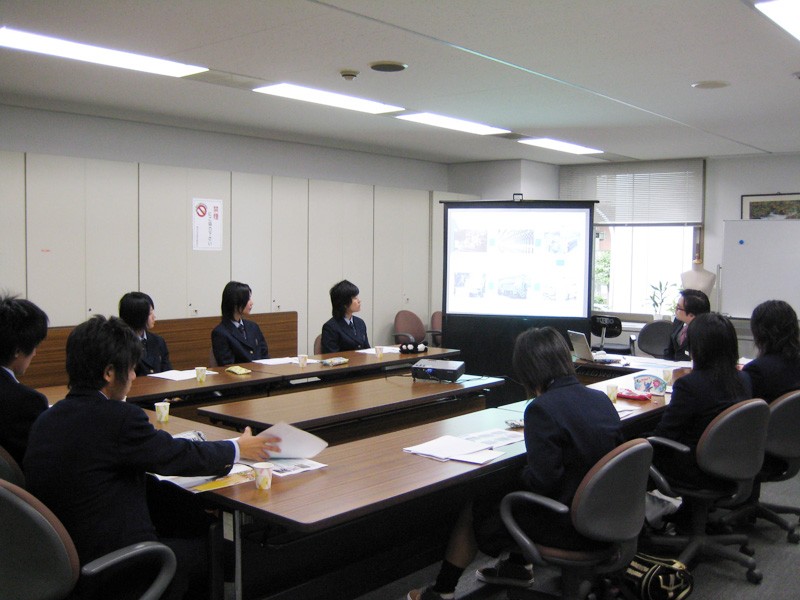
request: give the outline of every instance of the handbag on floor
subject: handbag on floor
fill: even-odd
[[[640,553],[637,553],[631,562],[622,573],[622,583],[621,588],[626,598],[644,600],[683,600],[691,594],[693,587],[693,576],[684,564],[674,559],[657,557]]]

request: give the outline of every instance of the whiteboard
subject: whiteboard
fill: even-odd
[[[737,221],[725,221],[721,286],[721,312],[733,317],[749,319],[754,308],[763,301],[777,299],[786,301],[800,311],[800,220],[741,220]]]

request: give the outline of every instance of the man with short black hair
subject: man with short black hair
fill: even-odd
[[[710,312],[710,302],[706,294],[700,290],[690,289],[680,290],[680,295],[677,301],[674,325],[670,338],[669,346],[664,350],[664,358],[673,361],[691,361],[687,336],[688,326],[698,315]]]

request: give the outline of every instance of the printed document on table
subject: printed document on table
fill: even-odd
[[[273,435],[278,437],[282,440],[278,444],[282,450],[276,453],[271,451],[270,458],[295,458],[308,459],[315,456],[329,445],[327,442],[316,436],[288,424],[284,422],[280,422],[263,431],[258,434],[260,436]]]
[[[381,346],[383,354],[391,354],[395,353],[400,354],[400,349],[396,346]],[[377,350],[373,347],[374,348],[370,348],[358,350],[356,352],[375,355]]]
[[[291,364],[293,361],[297,363],[296,358],[290,357],[282,357],[280,358],[257,359],[251,362],[267,365]]]
[[[158,373],[149,374],[148,377],[153,377],[166,379],[174,381],[182,381],[196,378],[196,371],[192,369],[190,370],[171,370]],[[207,370],[206,375],[216,375],[217,373],[213,371]]]
[[[402,449],[406,452],[412,453],[442,461],[448,460],[458,456],[491,449],[488,444],[471,441],[458,437],[449,435],[445,435],[425,443]]]

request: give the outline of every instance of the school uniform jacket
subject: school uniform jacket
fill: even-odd
[[[267,342],[258,325],[254,321],[243,320],[245,335],[243,335],[230,319],[223,319],[213,330],[211,336],[213,353],[218,366],[248,362],[259,359],[269,358]]]
[[[48,402],[45,396],[39,392],[18,382],[4,368],[0,368],[0,444],[21,466],[27,443],[30,428],[38,416],[48,408]]]
[[[166,343],[162,337],[147,331],[144,349],[144,353],[136,367],[136,375],[140,376],[167,371],[172,369],[172,368]]]
[[[780,355],[774,354],[769,354],[757,358],[745,365],[744,372],[748,374],[752,383],[753,397],[761,398],[768,402],[772,402],[780,396],[788,392],[800,389],[800,360],[793,363]]]
[[[668,347],[664,351],[664,357],[666,360],[679,361],[692,361],[689,354],[688,337],[684,339],[683,343],[680,342],[680,334],[684,324],[683,322],[676,319],[673,324],[673,329],[671,333]]]
[[[31,430],[24,466],[28,489],[59,517],[74,541],[82,564],[113,550],[135,543],[157,539],[147,506],[145,488],[145,472],[166,475],[224,475],[232,468],[236,449],[230,441],[198,442],[173,438],[169,433],[153,428],[142,408],[122,401],[110,400],[97,390],[75,389],[41,416]]]
[[[365,322],[358,317],[354,316],[352,318],[354,327],[349,326],[344,318],[332,318],[323,325],[321,345],[323,353],[328,353],[364,349],[370,347],[367,335],[367,328]]]

